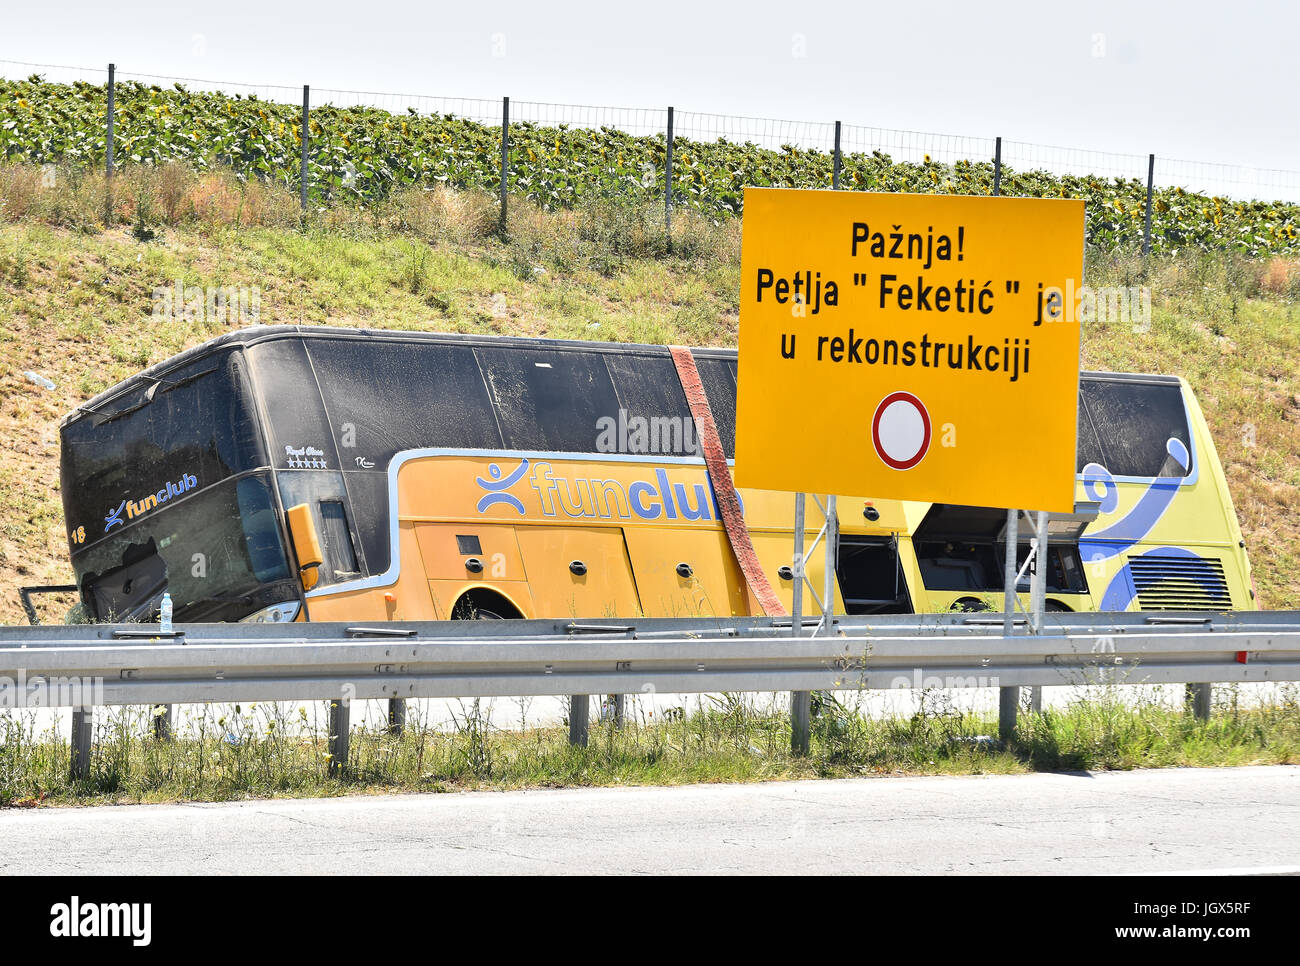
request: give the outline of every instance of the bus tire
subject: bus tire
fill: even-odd
[[[458,599],[452,610],[451,620],[489,620],[522,619],[523,615],[518,610],[507,598],[495,591],[485,588],[479,588],[467,592]]]

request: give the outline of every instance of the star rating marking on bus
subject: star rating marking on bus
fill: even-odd
[[[311,459],[290,457],[287,461],[289,468],[314,469],[324,469],[328,468],[326,461],[322,459]]]

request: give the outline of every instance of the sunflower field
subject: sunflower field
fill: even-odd
[[[309,195],[317,204],[376,201],[400,186],[445,186],[499,191],[500,128],[447,114],[395,114],[376,109],[322,106],[310,111]],[[277,181],[296,190],[300,178],[301,108],[238,95],[120,82],[115,86],[115,162],[122,165],[181,161],[198,170],[227,166],[241,177]],[[548,209],[573,207],[587,200],[621,198],[643,202],[664,196],[665,135],[636,136],[611,128],[594,129],[521,123],[510,125],[508,189]],[[105,162],[106,88],[101,85],[52,83],[35,75],[24,80],[0,80],[0,152],[5,160],[95,166]],[[716,217],[740,214],[746,185],[811,188],[831,186],[833,159],[829,152],[788,146],[778,150],[722,140],[707,142],[676,138],[672,174],[674,202]],[[1213,197],[1174,187],[1157,189],[1153,203],[1152,246],[1157,252],[1193,248],[1237,251],[1251,256],[1300,253],[1300,204]],[[1105,250],[1132,249],[1142,245],[1146,187],[1140,179],[1064,176],[1003,166],[1001,184],[1004,195],[1085,199],[1089,244]],[[989,194],[994,176],[990,158],[952,164],[897,162],[884,152],[844,154],[841,186],[854,190]]]

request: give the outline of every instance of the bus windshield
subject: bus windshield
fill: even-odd
[[[273,491],[238,352],[206,356],[156,376],[133,381],[125,391],[88,407],[68,420],[62,431],[62,488],[74,570],[90,618],[100,620],[152,620],[165,590],[171,595],[178,620],[229,620],[293,596],[290,573],[277,519]]]

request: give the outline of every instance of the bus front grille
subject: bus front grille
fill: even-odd
[[[1231,609],[1231,600],[1221,559],[1148,554],[1140,557],[1129,557],[1128,561],[1140,608],[1144,611],[1169,610],[1195,610],[1218,611]]]

